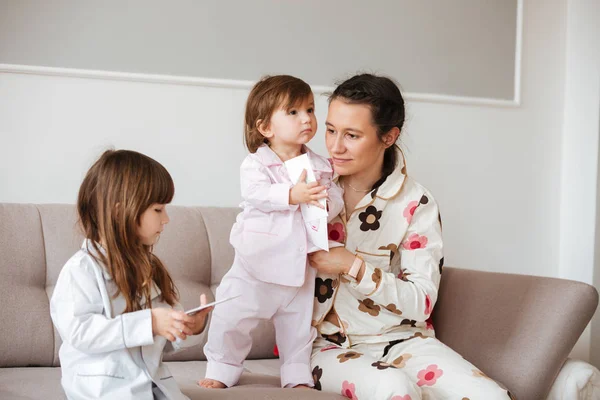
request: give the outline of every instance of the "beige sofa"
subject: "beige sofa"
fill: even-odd
[[[556,279],[445,268],[438,302],[434,314],[434,324],[439,338],[460,353],[491,377],[505,384],[519,400],[533,400],[544,399],[567,356],[596,309],[599,296],[594,288],[582,283]],[[0,399],[65,399],[61,388],[58,352],[61,340],[53,327],[49,313],[49,302],[59,271],[67,259],[80,247],[82,240],[76,225],[75,207],[71,205],[0,204]],[[232,208],[193,208],[170,206],[171,221],[155,250],[169,268],[180,291],[182,304],[187,308],[197,305],[199,293],[205,292],[212,299],[216,288],[232,262],[233,252],[228,240],[230,228],[239,209]],[[274,333],[271,324],[264,322],[254,333],[254,345],[239,387],[220,391],[202,390],[194,382],[203,376],[205,364],[201,346],[169,356],[169,366],[183,391],[193,399],[343,399],[340,395],[309,390],[280,389],[277,376],[278,360],[273,357]]]

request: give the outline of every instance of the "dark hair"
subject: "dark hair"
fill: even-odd
[[[256,83],[249,94],[246,105],[245,116],[244,141],[249,151],[253,154],[263,144],[268,143],[268,139],[263,136],[259,131],[256,123],[261,119],[261,124],[268,126],[271,116],[279,107],[283,106],[287,111],[303,100],[309,97],[312,93],[310,86],[301,79],[287,75],[277,75],[275,76],[266,76]]]
[[[404,100],[397,84],[390,78],[366,73],[353,76],[338,85],[329,98],[329,103],[338,99],[350,104],[360,104],[367,105],[371,108],[372,121],[376,128],[379,139],[383,141],[383,136],[396,126],[401,132],[405,119],[405,109]],[[385,150],[381,178],[373,185],[372,189],[379,187],[394,170],[397,164],[397,153],[394,145]]]

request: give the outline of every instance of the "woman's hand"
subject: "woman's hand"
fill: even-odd
[[[327,252],[321,250],[308,255],[310,265],[318,270],[319,272],[327,274],[336,274],[347,273],[350,269],[356,256],[343,247],[336,247]]]
[[[185,325],[194,322],[194,319],[186,314],[182,311],[177,311],[170,308],[164,308],[160,307],[151,309],[152,321],[152,329],[153,335],[157,335],[165,337],[168,340],[172,342],[176,340],[176,336],[185,341],[187,336],[193,334],[192,330]]]
[[[191,330],[193,335],[199,334],[203,331],[205,327],[208,314],[213,310],[213,307],[209,307],[198,312],[190,316],[194,321],[190,323],[186,323],[186,326]],[[200,305],[202,306],[208,303],[207,302],[205,294],[201,294],[200,299]]]

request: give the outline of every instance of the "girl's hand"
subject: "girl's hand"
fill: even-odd
[[[336,274],[347,273],[350,269],[356,256],[343,247],[334,247],[328,252],[321,250],[308,255],[310,265],[318,270],[319,272],[329,274]]]
[[[186,326],[191,330],[193,335],[200,334],[204,329],[206,324],[206,320],[208,315],[213,309],[213,307],[209,307],[198,312],[190,316],[194,321],[190,323],[186,323]],[[201,293],[200,300],[200,306],[207,304],[206,295]]]
[[[194,322],[194,319],[186,314],[182,311],[177,311],[170,308],[159,308],[161,307],[151,309],[152,321],[152,329],[153,335],[157,335],[165,337],[168,340],[172,342],[178,337],[184,341],[187,337],[187,336],[193,334],[192,330],[185,325]]]
[[[303,170],[296,184],[290,189],[289,198],[289,204],[293,205],[297,204],[306,203],[316,206],[320,208],[325,208],[317,201],[320,199],[327,198],[326,187],[321,185],[317,182],[305,183],[307,172]]]

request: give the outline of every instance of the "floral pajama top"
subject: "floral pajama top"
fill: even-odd
[[[399,165],[380,187],[367,194],[357,205],[355,210],[348,216],[344,210],[328,224],[329,239],[343,243],[345,248],[363,259],[365,263],[365,271],[361,282],[351,282],[342,275],[318,274],[316,279],[315,298],[312,323],[322,336],[345,347],[360,343],[369,343],[410,338],[416,336],[436,336],[429,319],[437,298],[443,263],[443,249],[440,214],[433,196],[423,187],[406,175],[403,156],[399,154]],[[332,317],[338,323],[331,323]]]

